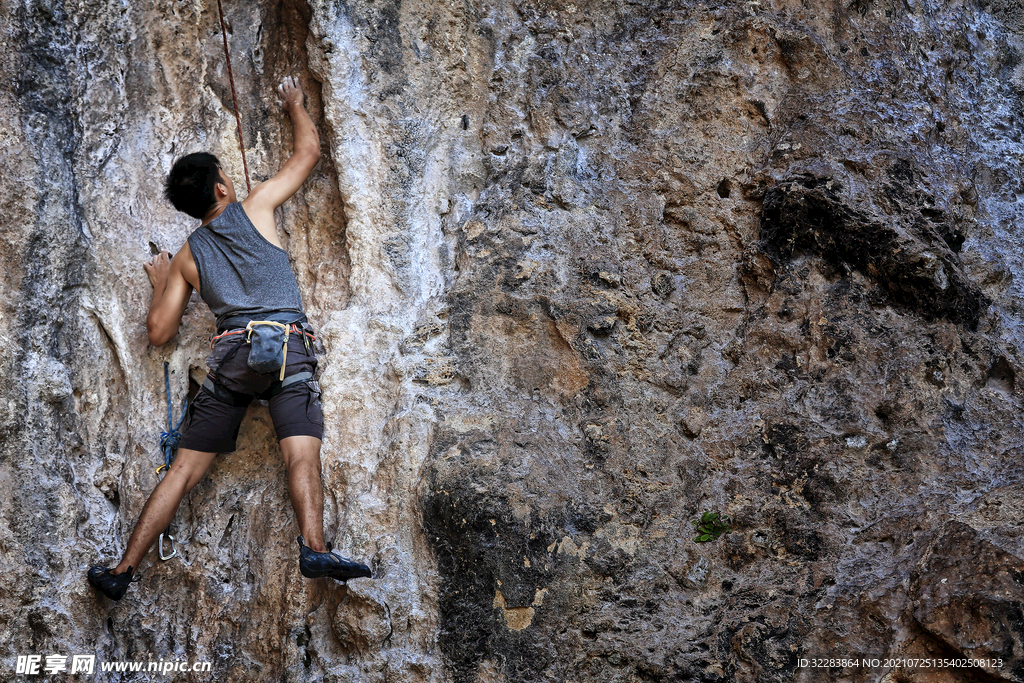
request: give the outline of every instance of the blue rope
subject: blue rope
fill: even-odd
[[[165,468],[169,469],[174,458],[174,452],[178,447],[180,441],[183,435],[178,430],[184,418],[188,404],[188,399],[186,398],[182,411],[181,417],[179,419],[177,425],[173,424],[172,408],[169,379],[169,364],[165,360],[164,367],[166,396],[168,416],[168,431],[161,432],[161,440],[160,445],[164,453],[164,464]]]

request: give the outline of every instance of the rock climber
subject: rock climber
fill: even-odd
[[[320,451],[323,425],[319,386],[313,377],[318,363],[311,345],[312,331],[305,317],[297,282],[277,234],[274,211],[298,190],[320,158],[319,134],[304,107],[304,96],[297,79],[288,77],[279,85],[281,104],[293,123],[293,153],[275,176],[253,188],[244,201],[238,203],[232,182],[211,153],[194,153],[176,160],[167,179],[165,194],[175,208],[203,221],[173,258],[164,251],[144,265],[154,289],[147,324],[149,342],[155,346],[166,344],[176,333],[194,287],[216,316],[217,330],[207,362],[210,372],[189,408],[174,462],[146,502],[119,564],[111,569],[97,564],[87,571],[90,583],[113,601],[121,599],[130,584],[140,578],[135,572],[150,547],[171,522],[182,498],[199,482],[217,454],[234,451],[241,421],[254,396],[267,400],[287,471],[289,496],[300,528],[300,572],[307,578],[327,577],[340,580],[372,576],[369,567],[338,555],[324,539]]]

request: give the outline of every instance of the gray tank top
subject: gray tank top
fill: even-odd
[[[286,252],[264,238],[249,219],[239,202],[228,205],[219,216],[209,223],[196,229],[188,238],[188,243],[199,274],[201,296],[216,317],[218,330],[226,319],[235,316],[251,316],[252,320],[277,311],[303,311],[299,289]]]

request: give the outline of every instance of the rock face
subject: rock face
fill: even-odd
[[[152,289],[140,264],[160,249],[178,249],[195,225],[161,200],[161,180],[175,157],[205,148],[219,155],[240,189],[244,187],[216,3],[23,1],[0,9],[2,268],[0,450],[1,680],[14,680],[17,654],[95,654],[100,661],[210,661],[217,681],[1024,681],[1024,555],[1021,500],[1024,228],[1024,13],[1015,1],[795,2],[449,1],[223,2],[252,182],[268,179],[289,155],[290,126],[273,104],[273,86],[288,73],[300,76],[325,152],[313,176],[280,213],[280,229],[326,355],[320,363],[327,426],[323,454],[328,536],[344,554],[370,562],[377,578],[344,586],[300,578],[283,468],[265,406],[250,409],[235,453],[221,455],[175,518],[179,557],[165,563],[150,554],[140,582],[116,605],[96,596],[83,577],[88,564],[116,559],[157,477],[159,431],[166,428],[162,363],[170,362],[174,411],[201,380],[213,316],[195,297],[174,341],[150,348],[144,326]],[[698,545],[691,522],[707,510],[728,515],[733,531]],[[899,659],[984,659],[983,666],[891,666]],[[800,662],[843,658],[859,663],[821,669]],[[149,672],[103,680],[165,680]]]

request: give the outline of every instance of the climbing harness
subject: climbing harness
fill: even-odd
[[[249,406],[255,396],[233,391],[223,386],[208,374],[201,387],[215,398],[222,402],[237,407]],[[269,399],[283,391],[287,387],[299,382],[313,380],[313,373],[309,371],[303,371],[287,377],[270,390],[264,397]]]
[[[174,458],[174,453],[178,447],[182,436],[179,429],[186,413],[188,405],[188,399],[186,398],[181,415],[176,425],[173,422],[173,418],[169,379],[169,364],[165,360],[164,367],[166,400],[168,413],[168,430],[161,433],[160,445],[164,456],[164,463],[155,470],[158,476],[164,471],[169,470]],[[174,545],[174,537],[170,533],[170,525],[166,530],[159,535],[158,548],[160,559],[164,561],[171,559],[177,554]],[[170,553],[165,555],[164,548],[165,536],[170,546]]]
[[[220,367],[225,365],[245,343],[251,345],[247,365],[259,374],[278,372],[278,378],[262,398],[272,398],[294,383],[313,380],[313,372],[305,371],[286,376],[287,345],[290,335],[301,335],[307,356],[312,352],[310,341],[317,341],[304,316],[286,313],[269,314],[267,320],[253,320],[244,315],[226,319],[220,326],[220,333],[211,338],[211,350],[220,341],[235,337],[234,346],[227,351],[219,362]],[[232,391],[218,382],[215,373],[210,372],[200,387],[219,401],[238,407],[249,406],[255,395]]]
[[[251,192],[250,179],[246,159],[242,126],[235,88],[226,32],[226,28],[221,0],[217,1],[222,32],[223,42],[230,87],[237,126],[237,134],[243,163],[243,167],[245,174],[247,191]]]

